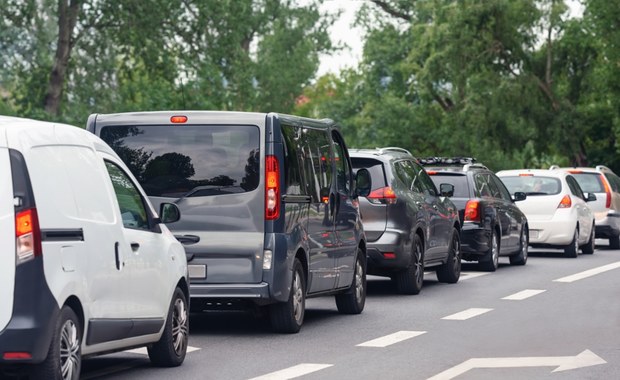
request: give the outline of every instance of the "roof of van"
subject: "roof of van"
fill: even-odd
[[[53,122],[49,122],[31,119],[7,116],[0,115],[0,133],[6,136],[9,141],[19,141],[24,144],[24,132],[31,131],[41,131],[29,134],[28,145],[49,144],[52,138],[61,143],[68,143],[93,147],[97,150],[111,155],[117,157],[116,153],[102,140],[98,137],[81,128],[66,124]]]

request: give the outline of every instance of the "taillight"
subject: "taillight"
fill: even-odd
[[[20,264],[29,260],[41,254],[41,242],[38,218],[36,208],[31,208],[17,213],[15,219],[16,247],[16,252],[17,264]]]
[[[558,208],[570,208],[572,205],[571,197],[568,194],[564,196],[558,206]]]
[[[280,211],[280,190],[279,167],[278,161],[276,157],[271,155],[265,157],[265,220],[274,220],[278,219]]]
[[[28,352],[5,352],[3,355],[3,359],[6,360],[23,360],[32,359],[32,354]]]
[[[606,208],[610,208],[611,204],[611,190],[609,185],[604,175],[600,175],[602,183],[603,183],[606,194]]]
[[[171,123],[179,124],[180,123],[186,123],[188,119],[187,116],[181,115],[175,115],[170,118]]]
[[[391,187],[387,186],[387,187],[380,188],[373,191],[366,197],[371,203],[376,204],[395,204],[397,201],[397,197],[394,191]]]
[[[464,221],[470,221],[479,222],[481,217],[480,208],[480,202],[477,200],[469,200],[466,205],[464,215]]]

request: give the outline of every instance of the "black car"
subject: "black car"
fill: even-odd
[[[419,160],[426,169],[434,183],[448,183],[454,185],[454,193],[451,197],[452,202],[457,206],[463,225],[461,232],[461,247],[463,260],[477,261],[482,270],[495,271],[498,266],[499,256],[508,256],[512,265],[525,265],[528,257],[528,223],[526,217],[514,203],[523,200],[527,196],[523,193],[516,193],[512,196],[498,177],[484,165],[475,162],[474,158],[454,158],[432,157]]]
[[[448,197],[454,191],[451,184],[440,185],[440,192],[424,170],[409,152],[400,148],[385,148],[379,149],[349,150],[354,171],[364,168],[371,172],[372,186],[369,196],[359,198],[360,213],[367,239],[368,274],[392,277],[399,293],[418,294],[422,287],[425,267],[435,269],[439,282],[456,283],[460,276],[461,265],[459,231],[461,227],[456,207]]]

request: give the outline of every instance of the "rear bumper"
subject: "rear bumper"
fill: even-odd
[[[371,242],[367,242],[367,265],[369,274],[380,274],[387,272],[394,271],[407,268],[411,262],[410,248],[403,246],[407,232],[399,230],[387,229],[378,240]],[[394,253],[395,258],[386,258],[384,254],[388,252]]]
[[[0,366],[24,363],[40,363],[46,358],[60,312],[58,305],[46,283],[43,271],[42,258],[38,257],[31,261],[16,267],[15,288],[13,302],[13,313],[11,319],[4,330],[0,332]],[[29,358],[5,360],[4,355],[8,352],[18,352],[31,354]]]
[[[529,242],[531,245],[558,246],[565,246],[571,243],[573,239],[576,226],[575,220],[552,220],[539,221],[535,220],[528,220],[529,228]]]
[[[611,238],[616,237],[620,235],[620,213],[614,211],[610,211],[599,218],[599,214],[596,214],[597,218],[595,221],[595,238]]]
[[[483,227],[476,223],[464,223],[461,232],[461,253],[464,260],[477,260],[485,254],[489,250],[490,244],[491,232]]]

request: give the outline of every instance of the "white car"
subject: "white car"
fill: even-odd
[[[0,342],[0,379],[8,372],[26,369],[34,379],[75,380],[80,377],[81,357],[147,345],[152,363],[162,366],[179,366],[186,355],[188,335],[188,289],[187,266],[184,249],[161,221],[172,222],[179,219],[179,209],[174,204],[164,204],[158,217],[138,183],[112,149],[96,136],[82,129],[66,125],[0,116],[0,172],[2,176],[0,191]]]
[[[569,173],[557,170],[522,169],[501,171],[496,174],[504,183],[512,195],[521,192],[527,195],[526,199],[518,203],[519,207],[527,217],[529,224],[529,242],[532,247],[544,247],[563,248],[566,257],[577,257],[580,247],[584,254],[592,254],[594,250],[594,216],[587,203],[596,200],[596,196],[592,193],[584,194],[573,176]]]

